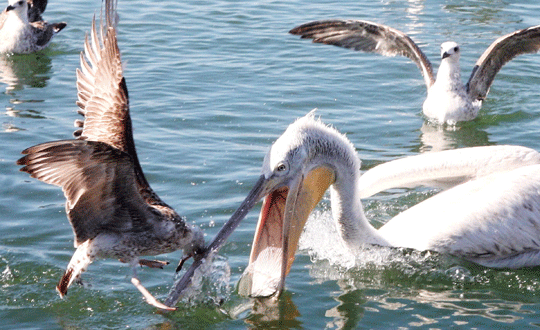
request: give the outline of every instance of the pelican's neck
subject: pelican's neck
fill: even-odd
[[[338,166],[336,169],[336,181],[331,187],[331,200],[333,217],[337,224],[339,232],[349,248],[356,249],[365,244],[387,245],[385,241],[378,232],[368,221],[364,213],[360,197],[360,192],[358,188],[358,182],[360,175],[359,168],[353,168],[345,166]]]
[[[459,62],[459,58],[447,58],[442,60],[439,68],[437,74],[437,78],[435,84],[437,84],[439,88],[443,88],[449,90],[454,90],[462,87],[461,74],[460,66]]]

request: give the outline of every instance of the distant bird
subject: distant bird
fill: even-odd
[[[44,20],[41,16],[46,9],[47,3],[48,5],[48,0],[26,0],[28,7],[28,22],[35,22]],[[0,15],[0,26],[2,26],[4,22],[7,17],[7,12],[5,9]]]
[[[460,46],[454,42],[446,42],[441,45],[441,63],[435,79],[431,63],[426,56],[409,36],[402,32],[381,24],[359,20],[323,20],[303,24],[291,30],[290,34],[299,35],[303,38],[311,38],[316,43],[324,43],[366,52],[372,52],[387,56],[401,55],[409,58],[419,67],[424,78],[427,89],[427,97],[423,105],[423,111],[426,117],[435,123],[452,125],[462,121],[470,121],[476,117],[496,75],[503,65],[518,55],[528,53],[534,53],[540,51],[540,25],[516,31],[499,38],[491,44],[478,60],[466,85],[462,83],[459,61],[460,55]]]
[[[41,14],[44,12],[47,5],[47,0],[8,0],[9,5],[6,8],[0,15],[0,53],[7,53],[22,54],[35,52],[43,49],[47,46],[54,35],[62,30],[67,24],[63,22],[59,23],[49,23],[42,20]]]
[[[327,126],[310,114],[294,122],[274,143],[264,158],[261,176],[240,208],[247,213],[259,199],[264,199],[253,241],[249,264],[239,284],[239,293],[254,296],[268,296],[281,293],[284,288],[285,279],[292,265],[301,233],[309,215],[329,188],[333,220],[344,246],[354,253],[366,245],[409,248],[421,251],[433,251],[458,257],[487,267],[514,268],[540,265],[540,154],[532,149],[516,146],[496,146],[467,148],[413,156],[380,165],[361,176],[360,168],[361,162],[352,143],[334,128]],[[450,188],[402,212],[377,230],[370,224],[362,208],[361,198],[391,187],[415,186],[421,184]]]
[[[21,170],[46,183],[61,186],[66,198],[66,214],[74,230],[76,250],[57,287],[60,296],[64,296],[72,282],[80,278],[91,262],[98,258],[117,258],[122,262],[130,264],[133,270],[132,283],[141,291],[150,305],[167,310],[175,309],[158,302],[137,280],[136,270],[140,264],[161,269],[167,262],[139,259],[142,255],[156,255],[183,249],[186,256],[193,256],[204,247],[202,232],[196,227],[190,225],[169,206],[163,202],[151,188],[144,175],[136,153],[129,110],[128,92],[117,42],[117,23],[116,2],[105,0],[105,20],[101,19],[99,29],[94,18],[90,35],[86,37],[81,58],[81,68],[77,70],[77,80],[79,112],[85,119],[74,123],[82,128],[74,133],[77,139],[48,142],[31,147],[22,152],[27,155],[17,161],[17,165],[24,165]]]

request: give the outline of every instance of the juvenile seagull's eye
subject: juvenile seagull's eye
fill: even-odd
[[[454,48],[455,53],[456,52],[459,51],[459,47],[457,46],[455,47]]]

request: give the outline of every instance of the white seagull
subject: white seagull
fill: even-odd
[[[28,7],[28,21],[31,22],[41,21],[43,20],[42,16],[41,16],[46,9],[47,3],[48,5],[48,0],[26,0]],[[5,20],[8,16],[8,11],[4,9],[0,15],[0,26],[2,26]]]
[[[324,43],[366,52],[372,52],[387,56],[401,55],[409,58],[419,67],[424,78],[427,89],[427,97],[423,105],[423,112],[428,119],[436,123],[453,125],[461,121],[470,121],[476,117],[496,75],[503,65],[518,55],[528,53],[534,53],[540,50],[540,25],[516,31],[499,38],[490,45],[478,60],[466,85],[462,83],[459,61],[460,55],[460,46],[454,42],[446,42],[441,45],[441,63],[435,79],[431,63],[427,57],[410,37],[402,32],[381,24],[359,20],[323,20],[307,23],[296,27],[289,32],[295,35],[299,35],[303,38],[311,38],[316,43]]]
[[[0,53],[5,54],[23,54],[35,52],[44,49],[48,45],[52,38],[66,26],[66,22],[56,23],[49,23],[42,20],[41,15],[45,9],[47,4],[47,0],[8,0],[9,5],[6,8],[0,15]]]
[[[101,20],[98,30],[94,18],[90,35],[85,38],[84,51],[81,55],[81,68],[77,70],[78,105],[85,120],[74,123],[82,128],[74,133],[77,139],[48,142],[31,147],[22,152],[26,155],[17,161],[17,165],[24,165],[21,170],[46,183],[61,186],[66,198],[66,214],[74,230],[76,250],[65,272],[57,286],[60,296],[64,296],[72,283],[79,279],[81,275],[94,260],[100,258],[116,258],[132,267],[133,272],[132,283],[141,291],[148,303],[161,309],[168,310],[174,309],[159,302],[143,287],[137,278],[136,271],[140,265],[161,269],[167,262],[139,259],[143,254],[151,256],[183,249],[186,256],[193,256],[205,247],[202,232],[197,227],[187,224],[186,220],[160,199],[147,182],[138,159],[133,139],[127,86],[123,73],[121,57],[117,42],[117,24],[116,3],[106,0],[105,5],[106,21]]]
[[[352,143],[335,129],[324,124],[309,114],[290,125],[283,135],[274,143],[264,159],[261,176],[241,207],[246,214],[259,199],[264,199],[252,247],[249,264],[239,285],[239,293],[255,296],[268,296],[281,293],[287,275],[294,260],[299,238],[307,218],[329,188],[333,219],[344,243],[353,253],[367,244],[434,251],[455,256],[484,266],[513,268],[540,265],[540,154],[531,149],[515,146],[501,146],[479,147],[412,156],[368,171],[364,182],[360,172],[361,162]],[[411,186],[416,184],[453,187],[434,196],[399,214],[379,229],[374,229],[363,212],[361,198],[381,190],[399,186]]]

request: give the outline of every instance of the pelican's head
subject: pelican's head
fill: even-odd
[[[441,59],[444,59],[449,58],[454,60],[455,61],[459,60],[460,54],[460,48],[458,44],[454,42],[449,41],[442,44],[441,45]]]
[[[25,17],[22,15],[27,15],[28,7],[27,1],[25,0],[8,0],[8,5],[6,9],[7,12],[12,11],[22,18]]]
[[[336,169],[344,162],[349,166],[360,166],[360,162],[352,145],[347,138],[332,128],[315,119],[313,112],[290,125],[280,138],[274,143],[265,157],[261,176],[239,209],[243,209],[245,213],[258,201],[264,197],[264,200],[253,242],[249,263],[239,284],[239,290],[241,294],[253,296],[264,296],[279,295],[283,289],[286,277],[294,260],[300,236],[308,216],[322,198],[328,187],[336,182]]]

